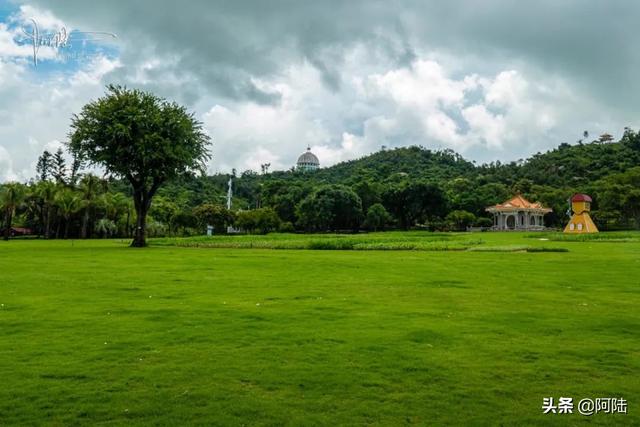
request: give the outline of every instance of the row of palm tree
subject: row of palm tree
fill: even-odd
[[[72,236],[87,238],[94,236],[107,237],[117,235],[129,237],[131,232],[133,206],[129,198],[122,193],[108,191],[108,182],[92,174],[85,174],[77,185],[46,180],[28,184],[10,183],[0,186],[0,206],[2,214],[4,239],[8,240],[12,233],[12,228],[16,222],[31,229],[40,236],[46,238],[68,238]]]

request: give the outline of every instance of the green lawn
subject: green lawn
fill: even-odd
[[[362,250],[290,250],[178,247],[175,240],[161,239],[148,249],[129,249],[122,241],[0,241],[0,425],[194,425],[567,425],[640,425],[640,233],[605,240],[559,241],[554,234],[489,233],[434,235],[423,233],[393,233],[360,236],[284,236],[213,238],[215,242],[358,239],[363,245],[423,240],[408,250],[368,250],[376,247],[349,247]],[[541,415],[542,398],[548,396],[582,398],[623,397],[629,401],[628,415]],[[523,252],[529,247],[564,248],[569,252]]]

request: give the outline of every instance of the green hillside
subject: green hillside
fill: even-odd
[[[310,172],[278,171],[262,174],[249,170],[233,175],[233,209],[229,213],[224,206],[230,174],[184,178],[166,183],[154,198],[150,211],[149,232],[151,237],[202,234],[206,225],[215,224],[218,231],[234,225],[253,232],[284,231],[344,231],[422,228],[433,230],[464,230],[469,226],[490,226],[492,221],[484,209],[518,194],[552,208],[553,212],[545,216],[545,226],[557,228],[563,227],[567,220],[568,198],[578,191],[593,196],[592,217],[601,230],[640,229],[640,133],[627,129],[621,141],[562,144],[555,149],[517,162],[476,165],[451,150],[434,151],[414,146],[380,151],[367,156]],[[63,156],[59,151],[47,177],[40,176],[27,185],[13,184],[22,201],[16,207],[13,226],[29,228],[39,235],[54,237],[91,237],[130,236],[135,215],[131,202],[130,184],[111,178],[104,179],[79,171],[66,177]],[[3,185],[0,191],[8,192],[8,185]]]

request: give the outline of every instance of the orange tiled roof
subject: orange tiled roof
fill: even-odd
[[[509,200],[501,204],[496,205],[489,208],[499,209],[503,208],[507,209],[511,208],[532,209],[545,209],[540,202],[536,202],[534,203],[530,202],[520,195],[516,195],[516,196]]]

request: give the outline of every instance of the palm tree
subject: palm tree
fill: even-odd
[[[95,227],[97,232],[103,237],[111,237],[117,228],[115,224],[112,220],[105,218],[101,218],[103,219],[98,220]]]
[[[9,183],[2,187],[0,194],[0,206],[4,214],[5,224],[4,240],[9,240],[11,232],[11,228],[13,217],[17,208],[22,205],[26,193],[23,185],[18,183]]]
[[[101,200],[101,204],[105,211],[107,218],[112,220],[116,225],[120,217],[124,214],[126,215],[126,228],[124,234],[129,238],[130,219],[133,208],[130,198],[119,192],[115,193],[107,192],[102,195]]]
[[[25,219],[35,224],[35,228],[39,237],[44,233],[44,209],[43,204],[37,190],[39,183],[27,187],[24,202],[24,211]]]
[[[44,228],[44,238],[50,238],[50,229],[53,209],[55,205],[56,196],[58,191],[57,185],[49,181],[43,181],[38,183],[35,192],[42,206],[41,210],[42,214],[42,220]]]
[[[65,188],[57,195],[56,199],[56,203],[59,208],[61,213],[65,220],[64,238],[67,239],[69,231],[69,225],[71,216],[82,208],[82,200],[78,194],[74,191],[70,189]]]
[[[88,236],[88,226],[90,218],[90,212],[94,209],[98,202],[98,196],[102,186],[103,186],[103,182],[96,176],[92,174],[87,174],[82,177],[80,184],[80,189],[82,200],[82,204],[84,208],[84,213],[82,222],[81,237],[85,240]]]

